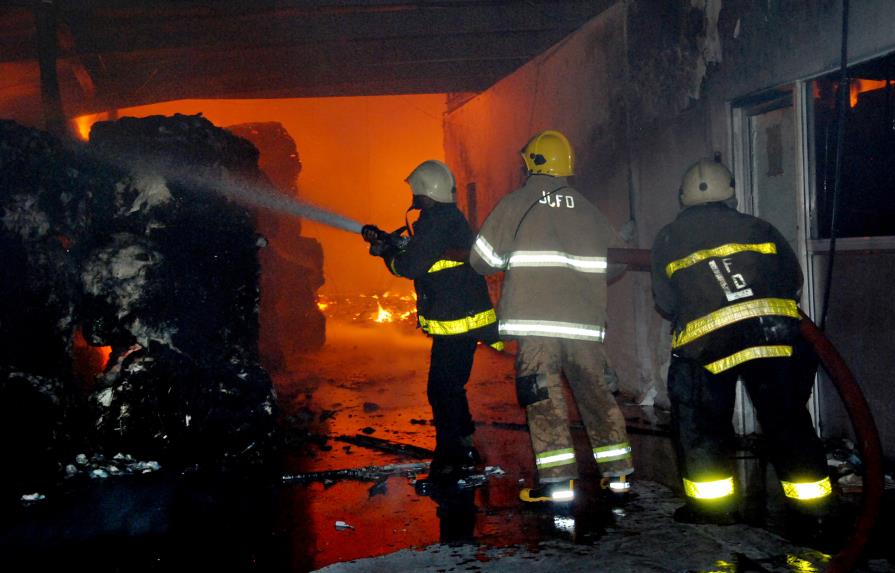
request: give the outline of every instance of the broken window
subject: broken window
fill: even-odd
[[[895,53],[848,68],[850,91],[842,150],[841,181],[836,218],[837,237],[895,236],[895,170],[891,167],[895,162]],[[812,81],[815,172],[814,238],[825,239],[830,237],[833,210],[836,164],[839,75],[838,71]]]

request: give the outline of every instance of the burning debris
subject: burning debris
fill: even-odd
[[[73,149],[48,135],[4,120],[0,124],[0,299],[0,395],[4,454],[18,459],[25,470],[2,490],[19,496],[57,481],[77,452],[113,459],[119,453],[136,466],[144,459],[166,464],[226,468],[262,462],[272,442],[275,397],[270,378],[259,360],[259,248],[266,242],[256,232],[252,213],[214,191],[213,182],[224,174],[250,181],[264,181],[255,147],[197,115],[130,119],[95,124],[89,145]],[[80,330],[89,345],[112,349],[105,371],[79,389],[73,374],[73,341]],[[168,175],[189,170],[189,182]],[[208,177],[208,188],[190,183]]]
[[[385,323],[394,323],[411,332],[417,328],[416,302],[415,293],[404,294],[388,291],[382,294],[347,296],[318,294],[317,305],[329,319],[366,326]]]

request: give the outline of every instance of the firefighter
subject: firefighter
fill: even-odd
[[[432,340],[427,390],[427,397],[432,410],[436,432],[436,445],[428,479],[442,483],[452,481],[483,462],[473,442],[474,425],[469,409],[465,386],[469,378],[478,340],[500,349],[497,332],[496,317],[484,279],[473,271],[466,261],[474,237],[468,222],[455,204],[455,180],[448,166],[438,160],[427,160],[416,167],[406,179],[412,192],[412,208],[420,211],[409,241],[401,247],[377,239],[375,227],[364,227],[364,238],[371,242],[370,253],[383,258],[389,271],[396,276],[413,279],[416,293],[418,325]]]
[[[487,218],[475,242],[469,261],[480,274],[504,273],[498,310],[500,338],[517,340],[516,387],[518,402],[525,408],[537,473],[537,486],[523,488],[518,495],[523,502],[564,504],[574,500],[578,470],[561,379],[564,373],[587,434],[603,487],[621,497],[627,495],[633,470],[631,451],[623,416],[607,383],[604,342],[607,298],[607,249],[620,240],[606,218],[585,196],[571,186],[568,177],[573,175],[574,152],[564,134],[550,130],[536,134],[521,151],[527,177],[525,184],[502,199]]]
[[[717,160],[703,159],[690,166],[683,178],[678,197],[683,208],[675,220],[660,231],[652,249],[652,282],[654,299],[659,312],[672,323],[673,332],[668,388],[672,409],[672,428],[687,503],[674,513],[677,521],[725,524],[736,522],[737,490],[732,459],[734,435],[732,423],[737,378],[742,381],[756,409],[759,422],[785,496],[792,508],[809,514],[825,504],[832,492],[822,444],[814,431],[806,403],[812,388],[817,361],[810,346],[799,336],[799,300],[803,277],[796,255],[778,230],[763,220],[737,211],[733,179],[729,170]]]

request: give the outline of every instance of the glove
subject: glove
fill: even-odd
[[[375,241],[375,240],[370,243],[369,254],[375,256],[381,256],[386,246],[385,241]]]
[[[366,241],[372,243],[376,241],[378,237],[384,233],[379,228],[374,225],[363,225],[361,232],[362,238]]]
[[[398,250],[395,246],[386,241],[373,241],[370,246],[369,253],[374,256],[379,256],[386,260],[387,260],[397,254]]]

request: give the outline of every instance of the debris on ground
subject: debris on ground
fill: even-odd
[[[360,434],[353,436],[348,436],[344,435],[335,437],[335,441],[340,441],[363,447],[402,455],[418,459],[432,459],[434,452],[425,448],[374,437]]]
[[[405,475],[409,477],[428,471],[429,461],[403,464],[390,464],[379,466],[370,466],[294,474],[286,474],[281,477],[282,484],[304,483],[315,481],[325,482],[329,480],[348,479],[367,481],[378,481],[385,477],[396,475]]]
[[[341,531],[348,530],[352,530],[355,528],[346,522],[341,520],[337,520],[334,524],[335,529]]]

